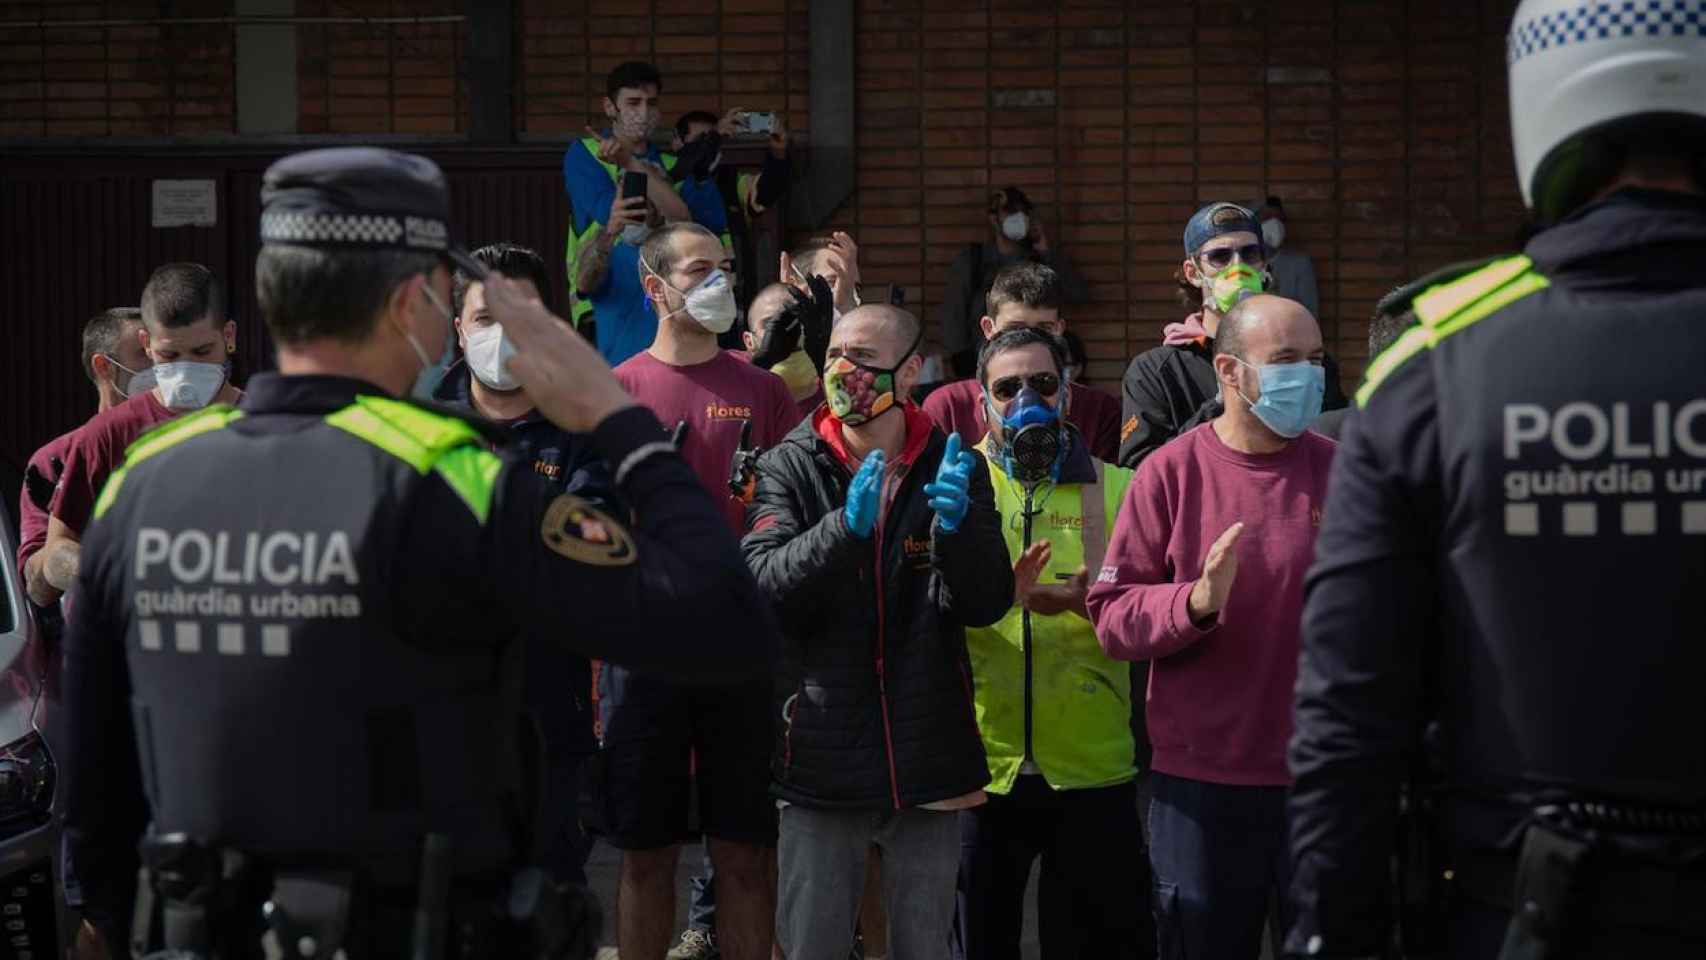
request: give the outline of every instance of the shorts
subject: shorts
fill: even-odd
[[[589,829],[620,850],[658,849],[692,840],[697,833],[731,842],[775,846],[778,817],[771,797],[772,693],[769,679],[732,685],[690,686],[605,663],[599,673],[602,746],[583,767],[583,818]]]

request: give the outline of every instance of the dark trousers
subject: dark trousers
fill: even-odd
[[[716,901],[714,882],[715,876],[714,866],[710,856],[708,839],[702,841],[702,867],[692,878],[688,911],[688,927],[708,934],[715,931]]]
[[[1150,774],[1153,793],[1149,817],[1149,834],[1155,893],[1155,917],[1161,958],[1211,958],[1218,960],[1254,960],[1261,955],[1264,924],[1271,906],[1278,907],[1280,930],[1290,927],[1286,897],[1291,878],[1284,787],[1225,786],[1155,773]]]
[[[1025,892],[1033,862],[1041,856],[1038,902],[1039,939],[1043,958],[1126,958],[1146,960],[1154,957],[1155,938],[1147,903],[1147,860],[1136,810],[1137,787],[1134,783],[1094,789],[1056,791],[1039,775],[1023,775],[1007,795],[990,794],[987,804],[961,813],[961,857],[958,883],[957,960],[1019,960]]]

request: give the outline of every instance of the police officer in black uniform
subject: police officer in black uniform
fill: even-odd
[[[70,870],[81,883],[87,916],[117,954],[157,942],[216,957],[564,956],[573,951],[565,927],[576,910],[524,863],[531,773],[511,750],[515,681],[505,659],[523,628],[587,655],[692,679],[763,669],[762,640],[704,649],[694,631],[705,619],[768,618],[722,517],[647,410],[633,403],[589,346],[504,277],[487,277],[486,304],[521,352],[508,364],[545,416],[565,430],[590,433],[635,521],[627,524],[572,495],[542,496],[544,479],[527,465],[507,466],[485,446],[483,423],[399,397],[428,397],[451,359],[450,262],[483,278],[484,268],[450,243],[447,183],[430,160],[389,151],[352,147],[290,155],[265,174],[256,290],[277,350],[280,374],[255,376],[240,407],[213,407],[172,422],[139,440],[100,498],[86,550],[65,664],[69,723],[64,814]],[[139,842],[152,879],[131,900]]]
[[[1389,947],[1387,878],[1394,847],[1398,788],[1414,743],[1440,779],[1439,860],[1427,872],[1448,885],[1444,908],[1450,957],[1706,957],[1706,363],[1706,13],[1697,3],[1671,14],[1668,4],[1526,0],[1516,12],[1508,47],[1515,153],[1524,197],[1544,229],[1517,255],[1427,278],[1392,303],[1417,323],[1373,363],[1341,441],[1308,590],[1291,766],[1296,918],[1286,949],[1310,956],[1374,955]]]

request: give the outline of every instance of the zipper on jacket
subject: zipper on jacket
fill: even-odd
[[[893,806],[897,810],[901,809],[890,713],[886,688],[885,656],[886,650],[886,614],[882,572],[883,554],[883,528],[893,489],[898,489],[898,474],[891,489],[889,479],[885,476],[879,504],[879,511],[874,524],[874,558],[873,567],[877,605],[877,646],[876,669],[879,688],[879,701],[882,713]]]
[[[1031,613],[1021,597],[1023,667],[1024,745],[1023,766],[1035,764],[1033,749],[1033,654]],[[1027,489],[1024,496],[1023,517],[1023,550],[1028,550],[1031,545],[1033,516],[1031,491]]]

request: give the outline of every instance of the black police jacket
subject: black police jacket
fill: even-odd
[[[768,617],[725,522],[650,413],[636,406],[611,415],[592,435],[638,520],[632,528],[603,515],[607,541],[580,539],[579,520],[595,515],[576,497],[544,497],[539,473],[499,463],[475,424],[386,396],[370,384],[341,377],[254,377],[240,409],[213,408],[176,420],[139,440],[103,493],[88,536],[65,661],[68,744],[64,826],[89,915],[112,936],[122,936],[141,822],[268,860],[347,863],[381,886],[411,884],[425,833],[449,834],[457,874],[514,866],[520,855],[510,813],[531,807],[508,763],[515,701],[501,680],[505,647],[523,628],[554,638],[570,651],[696,679],[764,669],[770,652],[735,638],[712,651],[694,640],[700,620]]]
[[[778,613],[784,638],[776,689],[781,719],[773,761],[776,795],[787,801],[820,808],[899,809],[960,797],[989,783],[987,763],[975,718],[964,627],[993,624],[1012,606],[1013,578],[986,464],[978,455],[968,514],[953,533],[937,525],[923,489],[938,472],[946,440],[915,407],[898,414],[909,417],[907,454],[891,461],[884,509],[871,538],[857,538],[845,525],[844,506],[852,473],[837,449],[839,438],[825,410],[800,425],[761,458],[743,549],[756,578]]]
[[[1706,805],[1706,516],[1706,247],[1706,201],[1678,195],[1627,191],[1585,209],[1531,241],[1525,255],[1420,282],[1405,299],[1419,323],[1371,364],[1357,415],[1345,420],[1307,594],[1291,765],[1295,779],[1291,809],[1297,918],[1288,947],[1301,951],[1317,935],[1326,953],[1378,953],[1398,778],[1424,718],[1438,717],[1451,831],[1459,848],[1509,849],[1529,805],[1565,795],[1656,805]]]

